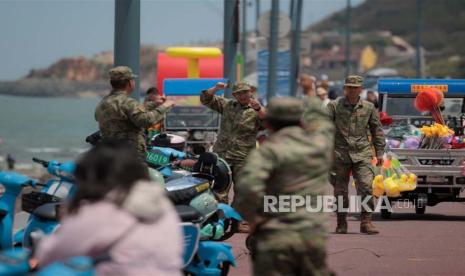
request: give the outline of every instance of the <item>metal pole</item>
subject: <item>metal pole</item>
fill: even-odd
[[[272,0],[271,12],[270,21],[270,30],[269,47],[268,74],[267,97],[267,103],[276,95],[277,70],[278,32],[279,8],[279,0]]]
[[[289,15],[292,21],[293,16],[294,18],[295,6],[295,0],[289,0],[290,4],[289,13]]]
[[[259,36],[258,23],[260,15],[260,0],[256,0],[256,34],[257,38]]]
[[[243,65],[243,69],[242,74],[243,72],[243,77],[245,77],[245,70],[247,62],[247,39],[246,20],[247,0],[243,0],[241,1],[242,9],[242,26],[241,37],[241,50],[243,61],[242,59]]]
[[[303,1],[301,0],[295,0],[297,1],[293,16],[293,29],[291,49],[291,59],[290,90],[290,95],[295,97],[296,93],[298,74],[299,74],[300,62],[301,26],[302,9]]]
[[[238,37],[238,0],[224,0],[224,63],[223,67],[224,73],[224,77],[228,79],[233,83],[236,81],[236,57]],[[231,91],[229,87],[225,92],[226,97],[231,98]]]
[[[422,0],[417,0],[416,3],[417,20],[416,29],[416,74],[417,78],[419,78],[423,77],[421,67],[422,67],[421,60],[421,35],[422,23],[421,25],[422,19]]]
[[[127,66],[131,68],[135,74],[139,75],[140,55],[140,0],[115,0],[115,26],[114,33],[115,31],[114,40],[114,66]],[[138,100],[140,96],[139,85],[140,87],[140,80],[139,77],[136,81],[136,88],[130,96]]]
[[[351,46],[351,1],[347,0],[347,4],[346,17],[347,15],[346,22],[346,39],[345,56],[346,64],[345,75],[346,77],[350,74],[351,70],[350,60]]]

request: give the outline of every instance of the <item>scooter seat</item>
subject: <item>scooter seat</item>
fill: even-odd
[[[182,170],[173,170],[171,176],[165,178],[165,183],[167,183],[174,180],[179,179],[183,177],[187,176],[192,173]]]
[[[40,206],[35,209],[32,213],[34,215],[40,218],[41,219],[58,221],[58,207],[59,209],[62,203],[58,202],[59,203],[48,203]]]
[[[204,192],[210,188],[210,181],[207,179],[199,177],[192,175],[187,175],[182,177],[181,177],[165,183],[165,187],[168,193],[168,196],[175,205],[184,205],[189,204],[190,201],[198,195]]]
[[[200,213],[194,208],[188,205],[175,205],[175,208],[178,214],[183,222],[193,222],[200,220],[202,217]]]

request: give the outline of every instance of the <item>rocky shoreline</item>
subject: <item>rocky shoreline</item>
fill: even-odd
[[[108,84],[104,81],[74,81],[58,79],[43,79],[33,78],[31,79],[22,79],[15,81],[0,81],[0,95],[22,96],[29,97],[96,97],[104,95],[108,92]]]

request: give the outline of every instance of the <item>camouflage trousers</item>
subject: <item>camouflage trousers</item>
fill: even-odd
[[[273,231],[259,231],[250,236],[250,242],[253,265],[253,275],[271,275],[269,276],[278,275],[330,275],[326,265],[326,239],[324,235],[312,233],[311,231],[304,233],[287,230],[275,230]]]
[[[233,184],[227,187],[224,191],[220,192],[216,192],[215,194],[219,202],[227,204],[229,203],[229,192],[231,188],[231,186],[233,186],[233,190],[235,195],[237,191],[234,184],[238,178],[238,173],[243,166],[243,164],[239,164],[237,165],[230,165],[231,170],[232,172],[232,176]],[[234,199],[231,204],[232,207],[234,207]],[[230,163],[227,160],[228,164]]]
[[[339,207],[338,198],[342,196],[343,201],[342,206],[345,208],[349,208],[348,187],[351,171],[355,182],[355,186],[358,194],[363,201],[368,195],[370,198],[366,205],[372,210],[365,210],[362,205],[361,212],[369,212],[374,209],[374,202],[372,196],[372,183],[374,176],[373,169],[370,160],[354,162],[347,160],[335,159],[330,175],[330,180],[334,190],[334,195],[336,198],[336,203]]]

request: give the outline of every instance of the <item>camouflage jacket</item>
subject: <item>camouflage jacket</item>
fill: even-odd
[[[386,145],[385,138],[379,117],[379,113],[372,103],[367,101],[361,100],[354,106],[350,104],[347,98],[342,97],[330,102],[327,106],[328,112],[336,127],[335,146],[335,158],[349,159],[355,162],[370,160],[372,156],[371,143],[374,146],[377,156],[382,156]],[[372,143],[368,140],[368,130],[372,138]]]
[[[145,107],[136,100],[130,97],[123,91],[113,91],[103,98],[96,108],[95,113],[95,118],[99,125],[103,140],[123,140],[133,144],[139,152],[145,154],[146,150],[146,145],[144,131],[145,129],[162,120],[164,115],[169,109],[165,107],[156,107],[153,105],[148,105]]]
[[[235,100],[227,99],[213,95],[209,95],[206,91],[202,91],[200,98],[202,104],[218,112],[222,115],[221,124],[221,128],[214,146],[213,151],[218,154],[221,158],[225,159],[230,165],[241,165],[245,160],[248,154],[256,145],[256,136],[258,132],[262,127],[262,123],[258,116],[257,112],[247,106],[243,106]]]
[[[312,133],[316,131],[324,133],[332,140],[330,141],[334,141],[334,135],[335,129],[333,121],[328,115],[326,108],[322,106],[322,101],[317,97],[306,97],[303,99],[304,105],[303,122],[306,130],[310,131]]]
[[[332,123],[327,120],[320,125],[319,129],[313,132],[309,132],[297,126],[286,127],[273,134],[257,149],[251,152],[241,172],[236,188],[235,202],[239,212],[246,221],[254,222],[255,216],[264,217],[266,222],[259,229],[274,230],[294,230],[298,231],[323,225],[327,218],[323,212],[308,213],[305,206],[297,208],[296,212],[264,212],[264,195],[281,196],[298,195],[310,198],[309,205],[316,209],[317,201],[316,197],[325,194],[329,183],[329,172],[331,165],[331,158],[334,144],[332,137],[334,135]],[[325,131],[326,127],[331,131]],[[276,204],[276,209],[280,205]]]

